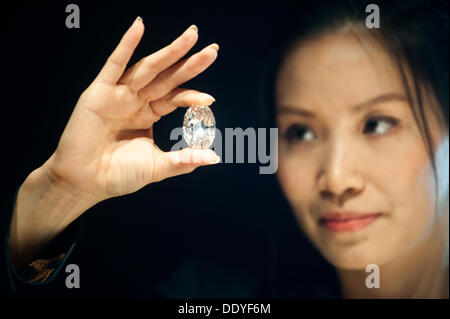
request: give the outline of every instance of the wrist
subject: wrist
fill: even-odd
[[[56,164],[55,155],[53,154],[43,165],[34,171],[29,175],[36,174],[36,180],[46,185],[43,188],[47,188],[50,196],[56,196],[69,202],[75,213],[80,210],[86,210],[105,199],[98,196],[82,190],[66,180],[69,180],[58,173],[58,169],[54,168],[59,166]]]
[[[57,236],[71,223],[85,211],[96,204],[96,200],[88,195],[78,191],[66,183],[55,177],[47,168],[46,163],[43,166],[33,171],[25,180],[19,189],[14,207],[8,242],[11,254],[11,261],[15,267],[21,267],[35,256],[53,239]]]

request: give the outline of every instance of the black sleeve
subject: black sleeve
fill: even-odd
[[[80,238],[83,228],[83,217],[81,216],[73,222],[58,236],[33,260],[24,267],[17,271],[13,266],[11,262],[8,241],[13,213],[13,211],[17,196],[20,186],[13,192],[9,192],[5,199],[4,206],[3,222],[1,234],[3,241],[0,258],[0,275],[1,293],[7,296],[13,296],[22,288],[39,290],[39,286],[45,285],[53,281],[63,267]]]

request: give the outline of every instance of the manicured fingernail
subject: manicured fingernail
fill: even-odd
[[[219,162],[220,162],[220,158],[214,151],[210,150],[209,150],[206,155],[206,159],[207,163],[211,164],[215,164]]]
[[[198,27],[194,24],[192,25],[187,29],[190,30],[191,29],[197,32],[198,32]]]
[[[214,103],[215,101],[214,97],[213,97],[210,95],[206,93],[201,93],[201,97],[208,100],[212,100]]]
[[[215,155],[214,154],[214,158],[211,162],[212,164],[216,164],[220,162],[220,160],[221,160],[219,156]]]
[[[215,49],[217,52],[219,49],[219,45],[216,43],[214,43],[208,46],[209,47]]]

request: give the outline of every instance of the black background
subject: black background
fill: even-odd
[[[52,284],[36,293],[32,297],[152,297],[158,286],[174,278],[177,286],[166,291],[166,297],[271,297],[279,293],[286,297],[313,297],[333,281],[332,269],[304,239],[279,189],[274,175],[258,175],[258,164],[222,164],[199,168],[191,174],[168,179],[148,186],[136,193],[102,202],[84,214],[85,226],[81,240],[68,261],[80,265],[82,288],[69,290],[64,285],[64,273]],[[214,42],[220,45],[218,59],[205,72],[182,86],[212,94],[216,100],[212,107],[219,129],[241,127],[261,127],[258,117],[258,80],[271,48],[271,41],[277,37],[277,24],[292,13],[284,2],[268,3],[212,2],[120,1],[114,2],[76,1],[81,13],[81,29],[67,29],[65,25],[67,1],[39,2],[9,4],[1,7],[2,53],[2,148],[3,186],[10,190],[18,186],[32,170],[40,166],[53,152],[80,94],[92,81],[128,27],[138,15],[143,17],[146,28],[145,34],[132,59],[132,63],[168,44],[193,23],[199,27],[199,40],[188,56]],[[155,124],[155,139],[162,149],[169,150],[174,141],[169,140],[170,130],[181,125],[185,109],[178,109]],[[218,277],[214,292],[198,285],[201,276],[209,282]],[[256,295],[246,289],[248,282],[257,284],[258,291]]]

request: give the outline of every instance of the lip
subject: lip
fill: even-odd
[[[372,213],[350,212],[328,212],[318,220],[321,225],[332,231],[337,232],[354,232],[366,227],[383,214],[379,213]]]

